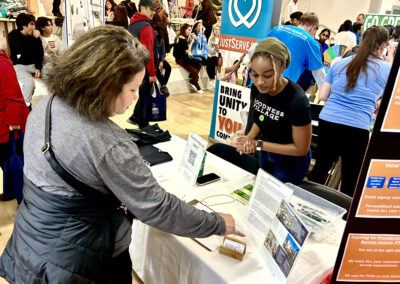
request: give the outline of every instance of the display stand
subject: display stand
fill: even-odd
[[[384,93],[370,142],[365,156],[355,192],[353,201],[332,277],[332,283],[352,282],[363,283],[400,283],[400,277],[400,177],[400,80],[399,76],[400,54],[397,51]]]

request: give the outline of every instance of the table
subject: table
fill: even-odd
[[[208,205],[217,212],[231,213],[234,217],[237,223],[246,234],[247,252],[242,262],[237,261],[220,254],[216,251],[211,252],[206,250],[191,239],[172,235],[152,228],[136,220],[133,225],[132,242],[130,246],[130,252],[134,269],[141,279],[146,283],[260,283],[274,283],[273,277],[267,268],[260,251],[265,236],[260,236],[245,220],[245,206],[237,202],[213,206]],[[168,191],[187,201],[195,199],[201,200],[206,197],[218,194],[228,194],[236,189],[255,181],[255,176],[227,162],[208,152],[205,167],[205,173],[214,172],[221,176],[221,181],[210,184],[202,187],[191,185],[182,177],[178,170],[186,143],[183,139],[173,136],[171,141],[155,145],[163,151],[168,151],[174,159],[170,162],[152,167],[153,174],[160,179],[159,183]],[[310,237],[306,242],[292,273],[287,283],[317,283],[332,271],[343,231],[345,221],[341,221],[336,236],[319,243]],[[227,195],[207,198],[209,204],[227,201]]]

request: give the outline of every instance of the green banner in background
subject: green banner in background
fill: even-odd
[[[383,15],[377,14],[366,14],[365,17],[364,23],[362,29],[363,34],[368,28],[374,25],[379,26],[390,25],[395,26],[400,24],[400,15],[396,15],[390,14],[392,15],[384,14]]]

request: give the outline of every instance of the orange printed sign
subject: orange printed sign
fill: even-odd
[[[361,234],[349,234],[346,245],[343,258],[338,272],[337,281],[348,281],[355,282],[359,281],[378,282],[400,282],[400,236],[398,235]]]
[[[381,218],[400,218],[400,160],[381,160],[371,159],[368,173],[365,181],[363,190],[357,210],[356,217]]]
[[[399,74],[396,79],[396,81],[388,107],[385,116],[382,126],[381,131],[384,132],[400,132],[400,82],[399,78]]]
[[[220,36],[220,40],[219,47],[221,50],[225,50],[238,52],[247,54],[248,50],[259,40],[256,38],[252,38],[222,34]]]

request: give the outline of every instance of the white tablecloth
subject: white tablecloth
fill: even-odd
[[[213,155],[208,152],[205,167],[205,173],[214,172],[221,176],[221,181],[201,187],[189,184],[179,172],[179,167],[186,143],[183,139],[173,136],[172,141],[155,145],[160,149],[169,152],[174,160],[170,162],[152,167],[153,174],[161,180],[160,185],[170,192],[187,201],[195,199],[206,201],[213,210],[232,214],[237,223],[247,236],[244,240],[247,244],[247,252],[242,262],[230,258],[220,254],[217,250],[209,252],[191,239],[168,234],[152,228],[135,219],[133,226],[132,242],[130,248],[133,268],[145,283],[175,283],[273,283],[275,279],[267,267],[260,252],[265,236],[260,235],[245,220],[245,206],[236,201],[232,201],[227,195],[233,191],[255,181],[255,176]],[[344,222],[340,223],[337,235],[326,239],[322,242],[317,242],[311,238],[307,240],[289,278],[287,283],[319,283],[333,268],[344,226]],[[218,203],[228,203],[219,205],[212,206]]]

